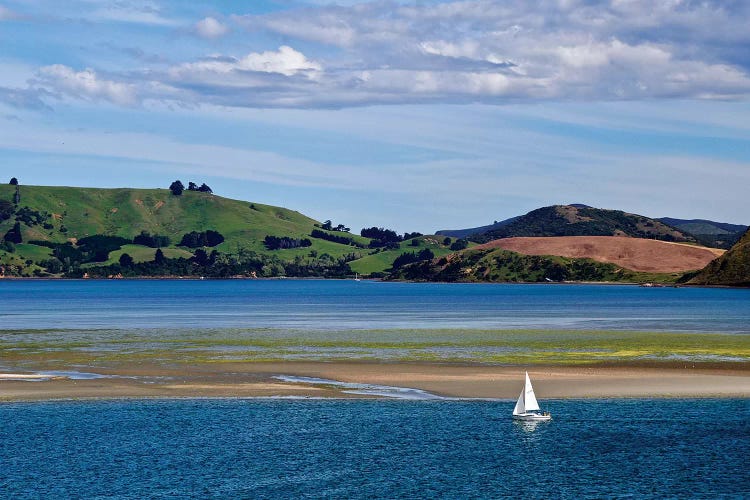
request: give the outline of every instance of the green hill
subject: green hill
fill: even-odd
[[[598,209],[580,205],[555,205],[534,210],[500,227],[471,237],[472,241],[482,243],[501,238],[516,237],[584,236],[627,236],[668,241],[697,243],[696,238],[685,232],[648,217],[615,210]]]
[[[392,275],[390,279],[401,280],[451,282],[546,282],[577,281],[616,282],[636,283],[641,282],[655,282],[668,283],[673,282],[681,275],[677,274],[663,274],[641,273],[622,268],[613,264],[597,262],[589,259],[525,255],[501,249],[468,249],[448,256],[405,266]]]
[[[747,230],[744,234],[732,248],[723,255],[710,263],[702,270],[688,281],[689,284],[704,285],[742,286],[750,287],[750,230]]]
[[[296,262],[297,267],[323,265],[328,267],[368,256],[377,250],[369,249],[370,239],[344,232],[324,231],[328,235],[343,237],[349,244],[313,237],[310,232],[321,227],[320,223],[298,212],[279,207],[230,199],[208,193],[187,190],[175,197],[168,189],[107,189],[68,187],[19,186],[20,201],[14,205],[16,186],[0,185],[0,264],[4,265],[6,274],[43,275],[43,262],[53,258],[53,248],[66,244],[76,250],[81,240],[96,235],[124,238],[129,243],[143,231],[169,239],[169,245],[163,245],[165,258],[191,258],[196,249],[179,245],[184,235],[191,232],[217,231],[225,239],[219,245],[204,249],[209,253],[214,250],[223,255],[252,256],[265,264]],[[118,245],[101,261],[83,263],[83,268],[115,264],[122,253],[129,253],[136,263],[153,259],[156,248],[129,245],[123,249]],[[309,241],[309,246],[269,250],[264,243],[266,236]],[[13,238],[13,228],[17,223],[20,230],[20,244],[8,244]],[[367,269],[381,272],[390,266],[371,266]],[[343,274],[344,266],[339,266]]]

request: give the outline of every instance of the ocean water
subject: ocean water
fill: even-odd
[[[750,494],[747,453],[750,448],[750,400],[661,400],[545,401],[555,417],[550,423],[526,424],[510,420],[513,402],[487,401],[158,400],[126,401],[13,403],[0,405],[0,497],[5,498],[497,498],[747,498]]]
[[[265,328],[311,330],[400,329],[416,328],[481,329],[578,329],[750,333],[750,289],[665,288],[607,285],[527,285],[394,283],[323,280],[238,280],[16,281],[1,280],[0,285],[0,330],[39,329],[83,330],[88,329]]]
[[[0,498],[409,498],[749,498],[750,400],[632,400],[542,401],[555,417],[551,423],[525,424],[510,420],[513,401],[437,401],[418,390],[350,384],[345,391],[387,396],[390,400],[230,400],[224,399],[0,403]],[[82,356],[124,352],[136,356],[153,352],[188,360],[194,349],[215,350],[216,356],[262,356],[274,348],[277,356],[352,359],[362,353],[384,359],[402,351],[396,342],[415,328],[423,332],[412,338],[449,351],[507,348],[484,344],[483,329],[625,330],[663,332],[750,334],[750,290],[649,288],[628,286],[423,284],[303,280],[235,281],[0,281],[0,369],[4,369],[3,349],[15,358],[62,351]],[[38,374],[66,374],[74,379],[102,377],[93,366],[78,365]],[[468,347],[447,342],[438,329],[446,329],[451,338],[474,339]],[[366,345],[374,333],[393,349]],[[321,347],[320,339],[336,341],[332,347]]]

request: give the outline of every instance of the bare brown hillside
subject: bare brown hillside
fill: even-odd
[[[551,255],[574,258],[588,258],[601,262],[611,263],[637,272],[673,273],[701,269],[714,259],[723,254],[725,250],[647,239],[613,236],[562,236],[560,237],[517,237],[494,240],[473,248],[500,248],[528,255]]]

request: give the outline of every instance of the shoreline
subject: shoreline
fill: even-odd
[[[5,369],[0,372],[0,402],[75,400],[138,399],[270,398],[277,399],[407,399],[514,400],[523,383],[523,372],[528,371],[540,400],[579,399],[750,398],[750,366],[706,366],[691,367],[661,366],[529,366],[417,363],[296,362],[270,362],[266,363],[229,363],[178,365],[142,364],[138,366],[102,367],[75,367],[81,371],[52,372],[14,371]],[[30,377],[26,380],[18,379],[18,375]]]
[[[112,278],[97,277],[87,278],[68,278],[60,276],[6,276],[0,275],[0,281],[86,281],[99,282],[104,281],[108,282],[113,281],[233,281],[237,280],[258,281],[293,280],[301,280],[350,281],[354,278],[297,277],[284,276],[272,277],[258,277],[234,276],[230,277],[170,276],[143,276]],[[361,281],[389,283],[457,284],[492,285],[544,285],[548,286],[561,285],[600,285],[623,286],[640,286],[652,282],[602,281],[562,281],[558,282],[484,281],[432,281],[410,280],[388,280],[381,278],[374,278],[360,277]],[[750,288],[750,286],[734,285],[709,285],[669,282],[660,282],[658,288],[698,288],[737,289],[741,290]]]

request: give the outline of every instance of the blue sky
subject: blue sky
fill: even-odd
[[[279,0],[204,2],[145,0],[0,0],[0,174],[27,184],[59,185],[165,187],[174,179],[207,183],[220,195],[293,208],[321,220],[331,219],[357,229],[374,225],[421,232],[482,225],[555,203],[583,203],[659,217],[703,218],[750,224],[746,200],[750,177],[750,3],[743,1],[550,0],[372,1]]]

